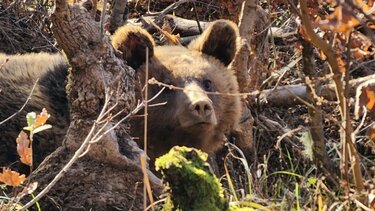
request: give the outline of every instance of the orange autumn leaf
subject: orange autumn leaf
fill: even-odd
[[[360,23],[358,19],[357,18],[352,16],[350,12],[344,9],[340,6],[337,6],[332,14],[328,15],[325,20],[320,20],[313,25],[317,26],[323,30],[329,30],[337,32],[341,32],[345,33],[349,32]]]
[[[371,22],[367,23],[366,24],[369,29],[375,29],[375,24],[371,23]]]
[[[3,171],[3,173],[0,173],[0,182],[2,182],[9,186],[13,186],[14,187],[19,186],[23,183],[25,179],[25,175],[23,174],[21,175],[17,172],[13,171],[8,168],[4,168]]]
[[[366,95],[368,100],[366,104],[366,108],[369,110],[372,110],[374,108],[375,102],[375,91],[367,89],[365,89]]]
[[[356,119],[359,119],[360,115],[362,115],[366,110],[368,115],[372,117],[375,117],[375,79],[371,79],[361,84],[357,87],[355,100],[356,100],[354,113]]]
[[[37,117],[35,121],[35,125],[34,127],[36,128],[40,126],[44,125],[50,116],[47,112],[47,111],[44,107],[41,113],[37,115]]]
[[[32,164],[32,149],[30,146],[30,141],[26,133],[22,131],[21,131],[19,135],[16,140],[17,146],[17,151],[20,157],[21,162],[27,165],[31,166]]]
[[[367,134],[368,135],[370,139],[375,140],[375,127],[372,127],[368,129]]]
[[[351,34],[350,43],[349,47],[351,53],[354,58],[362,61],[374,55],[373,44],[370,38],[362,33],[358,31],[353,31]],[[347,42],[347,38],[348,37],[343,34],[337,34],[336,36],[338,41],[341,41],[336,45],[341,46],[345,46]],[[341,49],[341,52],[345,51],[345,49]]]
[[[337,60],[338,68],[341,73],[344,73],[346,70],[346,65],[343,59],[339,56],[337,56]]]
[[[361,50],[363,49],[356,48],[355,49],[351,49],[352,56],[355,58],[363,61],[365,59],[372,56],[373,54],[372,52]]]
[[[354,0],[354,2],[358,7],[362,9],[362,11],[366,12],[367,13],[371,8],[370,3],[371,5],[371,1],[370,1],[367,3],[363,2],[363,0]]]

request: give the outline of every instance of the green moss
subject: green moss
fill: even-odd
[[[228,203],[224,197],[222,186],[218,179],[209,171],[209,166],[207,162],[207,154],[200,151],[200,150],[184,147],[174,147],[167,154],[160,157],[155,161],[156,170],[161,172],[163,176],[163,179],[169,193],[167,200],[163,210],[192,210],[196,211],[201,210],[228,210]]]

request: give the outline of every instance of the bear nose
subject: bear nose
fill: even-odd
[[[191,110],[192,110],[198,114],[198,115],[202,117],[206,117],[210,115],[211,114],[213,109],[211,103],[207,100],[201,100],[194,102],[191,106]]]

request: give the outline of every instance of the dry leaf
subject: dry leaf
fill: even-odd
[[[43,108],[41,113],[38,115],[37,116],[35,122],[34,128],[36,128],[40,126],[44,125],[50,116],[47,112],[48,111],[44,108]]]
[[[375,140],[375,126],[372,127],[367,130],[367,134],[370,139]]]
[[[36,190],[38,186],[38,182],[30,182],[32,183],[27,183],[27,184],[19,194],[18,192],[17,198],[23,198],[24,196],[32,194]]]
[[[371,9],[371,5],[369,5],[373,2],[369,1],[366,3],[362,1],[364,0],[354,0],[353,3],[355,3],[358,7],[362,9],[362,11],[366,13]]]
[[[366,88],[365,91],[367,99],[366,108],[371,111],[371,110],[375,110],[372,108],[374,108],[375,102],[375,91],[373,90],[368,89],[370,88]]]
[[[351,35],[350,44],[350,50],[352,54],[353,57],[357,59],[362,61],[374,55],[373,48],[373,44],[371,40],[366,36],[360,32],[358,31],[353,31]],[[347,41],[347,37],[343,34],[337,34],[337,40],[341,42],[340,44],[337,44],[337,46],[346,46]],[[346,51],[346,50],[347,49],[344,48],[340,49],[341,52]]]
[[[363,109],[366,109],[369,116],[375,116],[375,79],[371,79],[359,85],[356,91],[356,96],[355,101],[356,99],[355,110],[355,118],[359,120],[359,116],[363,114]]]
[[[17,172],[10,170],[12,169],[7,168],[3,168],[3,173],[0,173],[0,182],[2,182],[9,186],[11,186],[15,187],[19,186],[23,183],[25,179],[25,175],[23,174],[21,175]]]
[[[341,6],[337,6],[332,14],[326,16],[324,20],[320,20],[314,23],[314,26],[317,27],[321,28],[323,30],[328,30],[338,32],[347,33],[351,31],[355,26],[359,25],[360,21],[356,19],[358,18],[352,16],[350,12],[346,10],[342,7]]]
[[[17,151],[20,157],[21,162],[27,165],[31,166],[32,164],[32,149],[30,145],[31,144],[29,139],[26,133],[22,131],[21,131],[19,135],[16,140],[17,146]]]
[[[304,40],[310,42],[311,40],[309,36],[306,31],[305,27],[301,25],[299,25],[298,28],[298,32]]]
[[[338,67],[340,72],[343,73],[346,71],[346,65],[343,59],[337,54],[337,61]]]

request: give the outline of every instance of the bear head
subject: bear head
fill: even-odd
[[[191,42],[187,48],[182,46],[156,46],[150,34],[139,27],[126,25],[118,29],[112,38],[112,45],[122,53],[123,59],[136,70],[137,83],[136,88],[136,97],[140,99],[144,98],[143,90],[145,85],[146,69],[148,69],[148,78],[154,78],[159,82],[173,86],[175,88],[166,88],[151,102],[148,111],[148,150],[148,154],[152,160],[165,153],[174,146],[181,145],[198,148],[208,153],[212,153],[223,145],[226,134],[232,129],[236,128],[240,119],[241,113],[240,98],[238,94],[238,83],[233,71],[228,68],[237,50],[238,30],[237,26],[229,21],[219,20],[214,22],[196,39]],[[143,118],[132,118],[131,134],[139,144],[143,146]],[[152,98],[163,88],[156,84],[148,84],[148,99]],[[146,55],[148,51],[148,58],[146,63]]]

